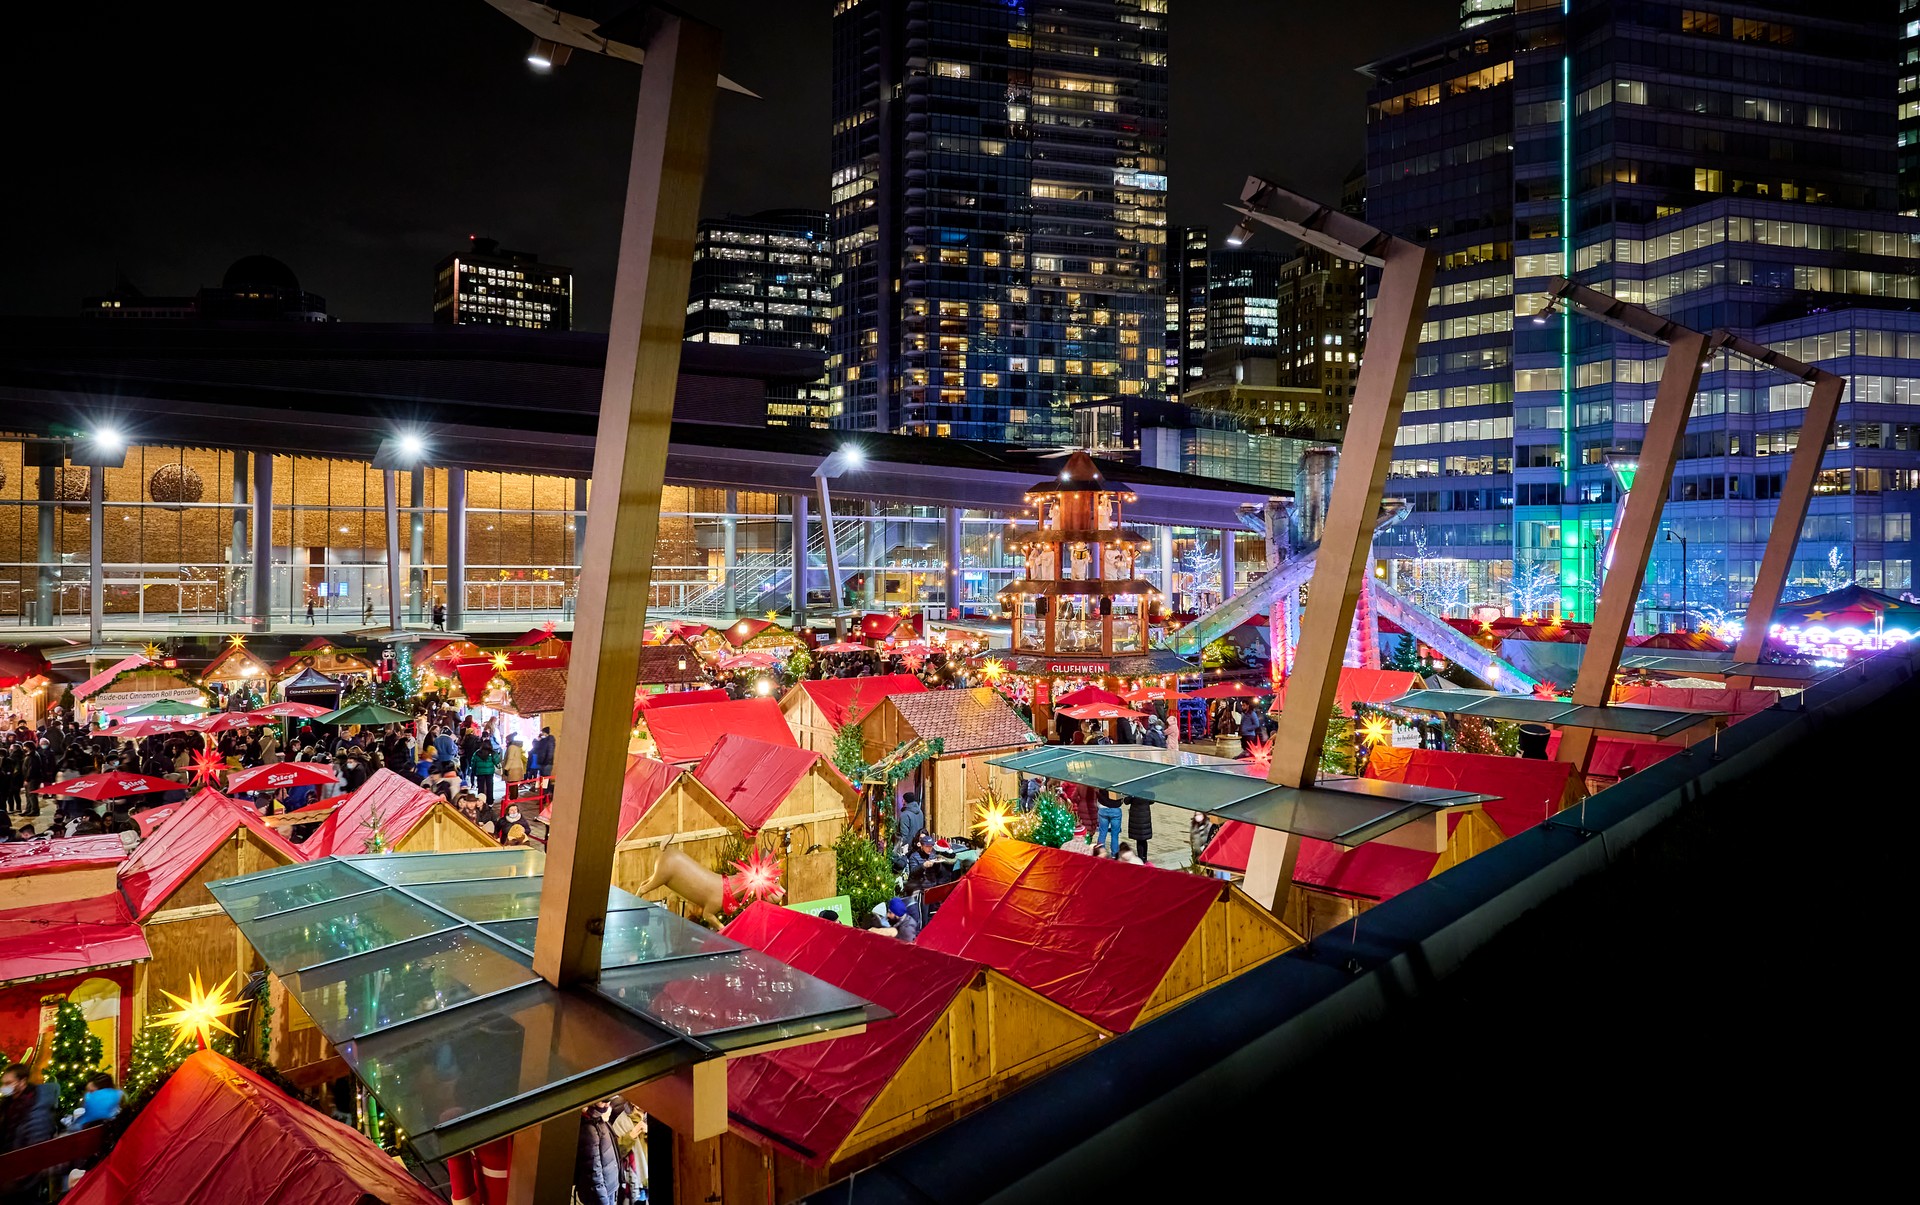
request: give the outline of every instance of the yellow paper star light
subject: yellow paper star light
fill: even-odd
[[[1362,737],[1368,744],[1377,746],[1391,743],[1393,731],[1391,722],[1384,716],[1374,715],[1366,719],[1361,726]]]
[[[235,633],[228,636],[228,643],[231,648],[239,649],[245,647],[245,638],[243,634]]]
[[[493,669],[497,673],[506,671],[510,665],[510,660],[508,654],[501,652],[496,652],[491,659]]]
[[[143,654],[149,661],[156,661],[161,659],[164,655],[163,651],[157,643],[153,642],[148,642],[143,649]]]
[[[997,658],[988,658],[981,666],[982,672],[987,681],[991,683],[997,683],[1004,675],[1006,671],[1006,664]]]
[[[1006,800],[990,799],[980,805],[979,816],[973,827],[989,841],[1008,836],[1012,828],[1013,809]]]
[[[171,1026],[176,1032],[168,1051],[176,1049],[191,1036],[197,1038],[200,1049],[208,1049],[215,1029],[232,1036],[239,1036],[221,1018],[243,1011],[247,1006],[245,1002],[233,999],[227,994],[236,976],[230,974],[226,980],[210,991],[202,987],[198,973],[190,974],[189,996],[185,999],[162,989],[162,994],[179,1006],[176,1010],[156,1014],[155,1019],[158,1023]]]

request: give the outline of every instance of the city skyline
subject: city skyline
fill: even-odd
[[[123,36],[91,46],[87,73],[27,52],[26,46],[84,38],[79,14],[36,11],[15,47],[6,86],[18,110],[80,114],[124,101],[77,138],[70,122],[41,121],[22,130],[21,156],[64,189],[26,191],[21,225],[36,232],[35,248],[0,285],[0,313],[59,315],[124,277],[149,294],[191,293],[245,254],[267,254],[286,263],[346,321],[430,323],[430,271],[452,245],[479,233],[575,268],[577,329],[605,329],[637,68],[586,55],[543,77],[527,68],[522,33],[479,0],[445,0],[384,13],[377,29],[349,7],[311,12],[301,40],[273,45],[272,104],[228,104],[235,61],[260,56],[245,18],[214,3],[183,24],[176,14],[138,10],[115,15]],[[1379,0],[1335,11],[1252,3],[1174,4],[1170,16],[1169,225],[1221,223],[1246,174],[1260,172],[1329,198],[1364,152],[1364,80],[1357,65],[1458,23],[1454,0]],[[728,71],[765,99],[721,95],[716,115],[714,164],[702,203],[707,216],[828,204],[830,4],[700,3],[689,10],[728,31]],[[165,94],[168,105],[132,104],[130,97]]]

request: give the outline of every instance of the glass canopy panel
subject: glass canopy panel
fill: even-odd
[[[406,888],[412,894],[476,924],[538,916],[543,879],[538,876],[422,884]],[[610,913],[656,906],[615,886],[609,890],[608,907]]]
[[[1083,784],[1103,789],[1117,789],[1122,785],[1167,772],[1168,767],[1161,763],[1125,758],[1109,758],[1096,755],[1079,754],[1070,756],[1054,763],[1047,772],[1048,776],[1069,782]]]
[[[515,847],[470,852],[401,854],[361,856],[346,860],[356,868],[373,875],[388,884],[399,886],[482,878],[538,877],[543,873],[544,853],[536,849]]]
[[[1061,760],[1073,756],[1073,750],[1055,746],[1044,747],[991,759],[988,764],[1028,774],[1043,774],[1046,768]]]
[[[1191,766],[1171,769],[1131,785],[1128,792],[1137,797],[1203,812],[1212,812],[1257,795],[1271,787],[1264,779],[1233,772],[1223,772],[1209,766]]]
[[[693,962],[650,963],[603,972],[598,991],[669,1028],[687,1034],[716,1049],[731,1050],[810,1033],[826,1032],[890,1014],[836,987],[798,971],[753,949],[746,949]]]
[[[273,873],[248,876],[243,879],[222,881],[208,887],[216,900],[237,923],[313,904],[330,901],[382,887],[380,882],[345,863],[332,859],[316,863],[295,865]]]
[[[1573,709],[1560,723],[1600,730],[1652,736],[1662,736],[1684,731],[1726,713],[1718,710],[1698,709],[1683,710],[1614,703],[1608,706],[1584,706]]]
[[[702,1056],[681,1038],[588,994],[556,991],[542,982],[426,1015],[404,1025],[339,1045],[339,1052],[411,1139],[420,1156],[431,1161],[575,1109],[620,1089],[697,1060]]]
[[[457,926],[458,919],[388,888],[287,911],[244,923],[241,930],[260,955],[276,973],[284,974],[331,960],[352,956]]]
[[[744,949],[739,943],[653,904],[641,909],[609,913],[602,948],[602,967],[608,969]],[[485,924],[485,930],[530,953],[533,949],[538,919],[530,917]]]
[[[1440,809],[1436,806],[1379,800],[1370,796],[1322,789],[1271,786],[1254,797],[1215,811],[1220,817],[1347,846],[1356,846]]]
[[[506,947],[463,928],[438,933],[285,976],[285,982],[314,1022],[335,1045],[485,996],[538,981],[539,977]]]

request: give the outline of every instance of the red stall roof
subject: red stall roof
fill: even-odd
[[[707,756],[721,737],[731,733],[748,736],[780,746],[797,747],[797,743],[777,702],[770,698],[756,698],[719,703],[693,705],[647,711],[644,719],[660,759],[670,763],[698,762]]]
[[[530,629],[510,642],[507,647],[512,648],[520,648],[536,646],[551,640],[559,640],[555,626],[550,624]]]
[[[811,1167],[825,1167],[950,1003],[983,968],[968,960],[758,901],[725,929],[726,935],[889,1010],[894,1016],[869,1023],[863,1033],[729,1061],[729,1102],[734,1115],[748,1124],[740,1132],[756,1140],[772,1139]]]
[[[1683,745],[1601,738],[1597,740],[1589,762],[1588,775],[1601,778],[1618,778],[1622,769],[1629,766],[1638,771],[1683,751]],[[1548,746],[1549,758],[1557,753],[1562,730],[1555,729],[1550,736]]]
[[[220,845],[241,828],[249,829],[260,841],[284,855],[290,863],[304,860],[301,851],[260,819],[254,809],[207,787],[184,802],[172,817],[139,846],[119,871],[119,884],[136,918],[144,921],[199,869]]]
[[[1386,900],[1431,877],[1441,854],[1370,842],[1351,849],[1315,839],[1302,837],[1294,873],[1294,882],[1324,891],[1378,901]],[[1230,821],[1223,825],[1200,859],[1204,865],[1245,873],[1255,828],[1240,821]]]
[[[396,1205],[444,1205],[443,1199],[407,1174],[399,1163],[358,1132],[293,1099],[277,1087],[214,1052],[195,1052],[173,1073],[117,1142],[110,1155],[62,1199],[70,1205],[171,1205],[181,1202],[270,1202],[274,1205],[355,1205],[376,1201]]]
[[[1780,701],[1779,692],[1762,689],[1689,688],[1654,684],[1636,684],[1623,688],[1615,702],[1641,704],[1685,710],[1722,711],[1741,719],[1771,706]]]
[[[730,733],[720,738],[692,774],[752,832],[761,828],[806,774],[823,758],[819,753]]]
[[[829,725],[837,729],[848,722],[849,714],[857,707],[860,715],[864,716],[872,711],[882,699],[890,695],[926,693],[927,688],[919,678],[910,674],[890,674],[877,676],[803,681],[799,684]]]
[[[1378,748],[1372,753],[1366,777],[1411,784],[1449,788],[1501,797],[1482,806],[1485,813],[1507,838],[1557,813],[1566,795],[1573,767],[1555,761],[1415,748]]]
[[[117,892],[71,901],[0,911],[0,985],[82,972],[101,967],[147,960],[151,957],[141,926],[134,919],[124,899]]]
[[[31,841],[0,843],[0,878],[70,869],[117,865],[127,859],[127,850],[118,833],[64,838],[43,837]]]
[[[72,689],[75,700],[83,702],[102,690],[118,675],[129,670],[153,663],[150,659],[140,654],[133,654],[115,663]]]
[[[358,790],[337,801],[339,805],[298,848],[302,856],[310,860],[331,855],[349,856],[364,853],[374,831],[367,825],[377,808],[380,818],[380,827],[390,845],[414,829],[442,799],[437,793],[416,785],[384,767],[374,772]]]
[[[1126,864],[1002,838],[987,848],[918,937],[923,947],[984,963],[1061,1006],[1115,1033],[1130,1028],[1213,903],[1222,897],[1224,883],[1192,874]]]
[[[709,687],[703,688],[653,693],[643,691],[637,694],[633,714],[636,719],[641,713],[659,708],[666,708],[729,701],[729,696],[724,688]]]
[[[1418,673],[1350,667],[1342,667],[1336,692],[1336,705],[1343,714],[1350,714],[1353,703],[1380,704],[1423,688],[1424,684]],[[1285,707],[1286,685],[1282,684],[1275,705]]]

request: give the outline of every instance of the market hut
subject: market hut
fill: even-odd
[[[1422,849],[1376,841],[1352,847],[1302,837],[1284,917],[1290,927],[1313,938],[1558,812],[1571,797],[1572,767],[1558,762],[1427,749],[1380,747],[1372,751],[1366,777],[1500,796],[1474,809],[1459,809],[1447,817],[1448,837],[1444,850]],[[1237,873],[1245,872],[1253,835],[1252,827],[1238,821],[1225,824],[1200,858],[1201,864]]]
[[[356,675],[372,675],[376,669],[375,664],[365,656],[363,649],[337,647],[324,637],[315,637],[270,667],[273,678],[278,681],[293,677],[306,667],[334,678]]]
[[[128,854],[117,833],[0,844],[0,1051],[15,1056],[32,1044],[39,1031],[41,998],[58,993],[81,1005],[90,1026],[103,1041],[107,1064],[119,1072],[132,1038],[133,992],[137,966],[151,957],[140,928],[116,886],[116,873]]]
[[[500,844],[437,793],[418,786],[384,767],[374,772],[358,790],[344,797],[311,835],[297,847],[302,857],[311,860],[332,855],[346,856],[375,852],[443,852],[496,848]]]
[[[663,850],[671,845],[702,866],[715,868],[725,847],[734,839],[757,833],[779,834],[787,897],[800,902],[834,895],[835,861],[832,847],[858,800],[857,794],[820,754],[737,734],[722,736],[699,764],[689,771],[646,756],[631,759],[623,786],[619,841],[615,853],[614,884],[636,893],[652,878]]]
[[[231,688],[242,686],[258,686],[264,689],[273,677],[271,667],[241,644],[229,644],[209,664],[200,676],[204,682]]]
[[[653,747],[652,754],[668,764],[684,765],[701,762],[724,735],[736,734],[791,748],[799,747],[778,703],[768,697],[650,709],[642,714],[645,731]]]
[[[231,1202],[272,1200],[287,1205],[353,1205],[375,1201],[398,1205],[444,1205],[443,1199],[404,1171],[402,1165],[357,1131],[296,1100],[274,1084],[213,1051],[199,1051],[188,1057],[170,1076],[97,1166],[63,1199],[70,1205],[121,1205],[128,1202]]]
[[[326,707],[330,710],[339,706],[344,692],[344,683],[309,666],[299,668],[292,676],[281,682],[279,688],[282,699],[287,702],[299,702]]]
[[[801,681],[782,698],[780,706],[802,747],[831,755],[837,731],[855,716],[863,716],[872,711],[889,695],[926,693],[927,688],[919,678],[909,673],[874,676]]]
[[[991,756],[1031,748],[1041,741],[999,693],[985,687],[891,694],[860,719],[864,757],[872,764],[916,741],[929,750],[937,739],[941,748],[922,761],[906,784],[920,789],[928,827],[937,834],[950,836],[968,834],[972,824],[971,803],[990,790],[1001,795],[1017,794],[1018,774],[987,764]]]
[[[641,653],[638,683],[643,690],[652,688],[675,689],[701,685],[705,682],[700,655],[684,641],[676,640],[667,644],[644,646]]]
[[[1221,880],[1147,866],[1122,863],[1001,838],[988,847],[919,935],[920,946],[984,963],[1111,1033],[1120,1033],[1176,1007],[1224,981],[1302,943],[1302,937],[1236,888]]]
[[[136,981],[137,1012],[144,1015],[163,989],[185,997],[190,976],[197,973],[204,983],[215,983],[236,972],[243,978],[261,966],[251,946],[205,888],[207,883],[302,861],[301,852],[263,822],[253,809],[209,788],[195,794],[133,852],[118,872],[119,887],[153,954]]]
[[[75,709],[84,709],[89,713],[118,712],[134,707],[163,700],[197,706],[205,705],[207,695],[182,672],[136,654],[125,658],[73,688]]]
[[[1685,746],[1680,743],[1669,744],[1618,738],[1601,737],[1596,742],[1589,761],[1585,778],[1586,792],[1590,795],[1616,783],[1620,778],[1645,769],[1658,762],[1684,751]],[[1550,735],[1547,747],[1547,757],[1552,758],[1556,755],[1562,732],[1557,729]]]
[[[805,642],[791,630],[767,619],[741,619],[723,628],[712,629],[724,642],[726,647],[720,652],[737,652],[757,649],[770,651],[805,648]]]
[[[868,1024],[863,1033],[732,1060],[727,1069],[732,1129],[717,1139],[677,1144],[676,1184],[687,1199],[789,1203],[868,1166],[893,1150],[1013,1090],[1097,1045],[1104,1035],[1098,1026],[982,964],[761,902],[752,905],[726,929],[727,936],[886,1008],[893,1016]]]

